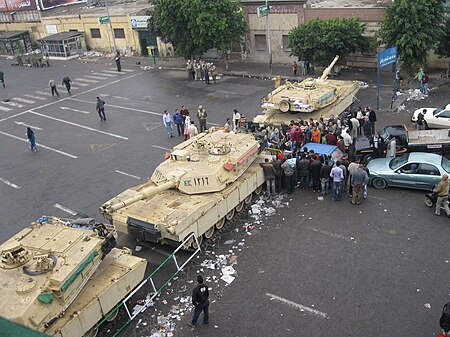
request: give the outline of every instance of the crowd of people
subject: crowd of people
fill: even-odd
[[[216,83],[216,79],[218,74],[216,67],[213,63],[207,63],[201,58],[199,61],[195,60],[188,60],[186,67],[187,75],[189,81],[205,81],[206,84],[210,84],[210,78],[212,78],[213,82]]]
[[[373,141],[375,133],[376,114],[374,110],[369,107],[363,108],[359,107],[354,113],[346,109],[339,119],[331,115],[329,119],[325,122],[323,118],[318,121],[311,120],[307,121],[300,118],[296,121],[292,120],[289,125],[283,123],[280,128],[264,127],[255,129],[255,135],[262,141],[262,147],[274,154],[273,160],[261,164],[266,176],[268,194],[285,189],[288,194],[292,193],[295,188],[321,193],[323,197],[331,193],[332,200],[338,202],[343,200],[344,190],[352,197],[351,202],[355,204],[361,204],[364,197],[367,197],[368,172],[359,159],[353,156],[352,146],[357,136],[365,136]],[[307,143],[315,143],[333,145],[337,146],[343,153],[342,158],[333,158],[318,154],[307,148]]]

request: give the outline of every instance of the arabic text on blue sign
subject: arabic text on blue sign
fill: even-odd
[[[378,67],[381,68],[392,63],[396,63],[398,55],[397,51],[397,47],[394,47],[389,49],[382,51],[378,53]]]

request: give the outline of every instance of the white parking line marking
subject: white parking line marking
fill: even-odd
[[[29,111],[23,111],[25,112],[21,112],[11,116],[3,118],[4,119],[0,119],[0,122],[2,122],[6,120],[11,119],[16,117],[27,113]]]
[[[99,75],[100,76],[93,75],[84,75],[83,77],[85,78],[97,80],[107,80],[110,79],[106,77],[102,77]]]
[[[21,187],[5,179],[1,178],[0,177],[0,181],[11,187],[15,188],[16,189],[20,189]]]
[[[48,92],[38,91],[34,91],[37,93],[41,95],[50,96],[52,96],[52,94]]]
[[[7,112],[13,110],[13,109],[1,106],[0,105],[0,110]]]
[[[134,70],[128,69],[121,69],[121,72],[134,72]],[[112,70],[117,69],[115,68],[109,68]]]
[[[357,241],[352,237],[347,237],[342,235],[329,232],[320,230],[313,228],[306,227],[306,228],[315,232],[319,233],[332,237],[341,239],[349,242],[353,242],[356,243]]]
[[[93,73],[93,75],[105,76],[110,77],[115,77],[118,75],[114,74],[100,73],[96,72],[98,73]]]
[[[81,81],[82,82],[93,83],[97,83],[100,81],[95,80],[91,80],[82,78],[75,78],[74,81],[79,82]],[[76,83],[78,84],[80,83]]]
[[[144,113],[158,116],[162,116],[162,114],[160,113],[149,111],[133,108],[120,106],[108,104],[106,104],[106,107],[112,107],[116,108],[123,109],[140,112]],[[86,103],[96,104],[96,102],[90,101],[74,98],[69,98],[72,100],[81,102]]]
[[[77,90],[81,88],[75,86],[71,86],[71,90]]]
[[[268,293],[265,294],[272,299],[270,300],[275,300],[279,302],[295,308],[301,310],[299,311],[306,312],[312,314],[321,318],[327,319],[329,318],[328,314],[309,307],[305,306],[302,305],[275,295]]]
[[[25,94],[24,96],[35,99],[40,100],[46,100],[46,98],[41,97],[28,94]]]
[[[134,178],[138,180],[142,179],[141,178],[137,176],[130,174],[117,170],[115,170],[115,172],[120,174]]]
[[[159,146],[155,145],[152,145],[152,147],[164,150],[171,151],[172,149]]]
[[[123,100],[129,100],[129,98],[120,96],[113,96],[111,97]]]
[[[43,129],[39,127],[27,124],[23,122],[14,121],[14,122],[16,125],[20,125],[33,128],[34,129],[42,131]]]
[[[70,110],[76,112],[78,112],[84,114],[88,114],[91,112],[85,111],[74,109],[67,107],[61,106],[60,109],[66,110]]]
[[[15,97],[11,99],[13,99],[13,100],[25,103],[32,104],[37,102],[35,101],[26,99],[17,97]]]
[[[107,73],[116,74],[116,76],[119,75],[123,75],[126,73],[124,72],[117,72],[117,69],[116,71],[112,70],[102,70],[102,73]]]
[[[85,83],[83,83],[77,82],[77,85],[83,87],[89,86],[89,84]]]
[[[33,111],[29,111],[29,113],[34,114],[39,116],[57,121],[74,126],[78,127],[95,132],[103,134],[122,139],[127,140],[128,140],[128,138],[115,134],[103,131],[89,127],[75,123],[67,121],[57,118],[49,116]]]
[[[38,143],[35,144],[39,146],[37,147],[44,148],[57,153],[67,156],[74,159],[77,159],[78,157],[74,155],[58,150],[42,144]],[[27,140],[4,132],[0,131],[0,134],[2,134],[9,137],[25,142],[29,142]]]
[[[57,203],[53,205],[54,207],[59,209],[73,216],[77,214],[78,213],[74,211]]]
[[[3,101],[2,104],[6,104],[7,105],[16,107],[20,108],[24,107],[24,105],[9,101],[10,102],[7,102]]]

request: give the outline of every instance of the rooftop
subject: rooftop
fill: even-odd
[[[92,2],[76,4],[58,7],[42,11],[40,16],[47,18],[54,17],[75,16],[101,16],[106,15],[106,10],[104,1],[92,1]],[[148,0],[108,0],[108,7],[110,16],[137,15],[147,15],[146,12],[151,6]]]
[[[83,33],[82,32],[74,31],[70,31],[66,32],[61,32],[56,34],[50,35],[39,40],[42,41],[61,41],[72,38],[78,36],[83,35]]]

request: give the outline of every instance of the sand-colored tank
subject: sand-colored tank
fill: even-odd
[[[117,230],[126,233],[143,241],[167,243],[181,242],[192,233],[201,241],[203,237],[210,238],[216,229],[222,228],[226,219],[231,220],[236,211],[241,211],[246,203],[251,203],[253,192],[260,192],[265,179],[260,163],[264,160],[265,156],[259,153],[259,143],[251,134],[214,131],[207,133],[202,133],[174,147],[168,159],[159,165],[146,183],[130,188],[107,202],[100,208],[100,212],[116,226]],[[185,248],[194,243],[190,241]]]
[[[328,80],[328,77],[339,58],[337,55],[332,62],[323,72],[322,76],[319,79],[309,78],[297,83],[292,83],[288,81],[285,84],[278,87],[261,100],[261,106],[264,110],[262,114],[255,117],[253,123],[264,124],[279,125],[283,122],[287,123],[294,118],[290,113],[307,113],[307,119],[312,118],[327,117],[331,114],[338,115],[349,106],[353,103],[353,99],[359,90],[359,81]]]
[[[114,226],[95,223],[95,219],[79,219],[73,220],[43,217],[29,227],[23,230],[0,246],[0,316],[51,336],[70,337],[95,336],[96,330],[95,325],[105,316],[143,279],[146,266],[146,260],[133,256],[130,250],[114,248],[116,242]]]

